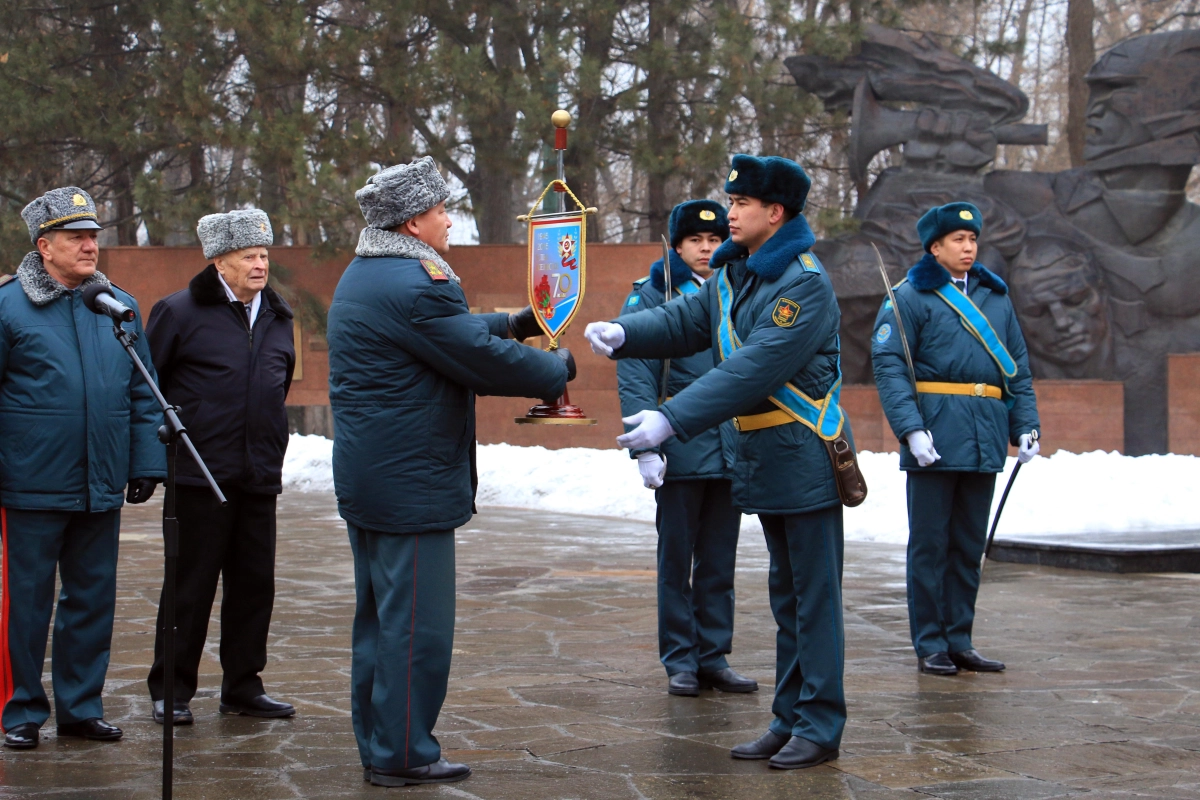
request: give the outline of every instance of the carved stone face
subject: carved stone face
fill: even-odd
[[[1086,255],[1072,251],[1057,243],[1047,243],[1033,240],[1023,249],[1011,271],[1012,297],[1030,351],[1042,359],[1061,365],[1076,365],[1088,360],[1105,342],[1109,334],[1109,325],[1098,273]]]
[[[1128,148],[1149,141],[1153,138],[1151,132],[1139,122],[1139,107],[1142,103],[1138,81],[1091,81],[1087,114],[1088,131],[1084,153],[1086,159],[1095,159],[1112,152]]]

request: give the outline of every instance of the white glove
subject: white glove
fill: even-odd
[[[1033,438],[1031,434],[1022,434],[1019,438],[1019,443],[1017,457],[1019,463],[1023,464],[1029,462],[1036,455],[1040,452],[1040,445],[1038,440]]]
[[[594,322],[587,325],[585,329],[585,338],[590,342],[593,353],[605,356],[610,356],[614,350],[619,348],[625,343],[625,331],[621,325],[608,322]]]
[[[652,452],[644,452],[637,456],[639,470],[645,487],[653,489],[661,487],[665,476],[666,466],[665,456]]]
[[[645,449],[654,448],[675,434],[668,420],[661,412],[654,410],[646,410],[622,419],[623,424],[636,426],[634,430],[617,437],[617,442],[620,447],[632,449]]]
[[[922,430],[909,433],[906,440],[912,454],[917,460],[920,467],[928,467],[942,458],[933,447],[932,433]]]

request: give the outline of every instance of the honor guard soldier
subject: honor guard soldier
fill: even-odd
[[[619,444],[635,449],[653,448],[674,436],[685,443],[732,418],[738,430],[732,486],[734,508],[760,516],[770,555],[769,589],[772,609],[778,628],[774,719],[765,735],[731,749],[734,758],[769,759],[772,767],[787,769],[810,767],[836,758],[846,719],[841,584],[843,549],[842,506],[825,440],[850,434],[837,400],[840,387],[838,333],[840,314],[830,281],[810,248],[815,240],[802,212],[811,181],[799,165],[784,158],[736,155],[724,187],[730,198],[730,238],[713,256],[714,275],[699,290],[645,313],[622,316],[618,322],[592,322],[585,332],[595,352],[617,358],[681,358],[712,348],[716,366],[663,404],[624,420],[636,428],[618,439]]]
[[[1008,443],[1019,447],[1018,458],[1024,464],[1040,450],[1035,433],[1039,423],[1025,343],[1004,280],[974,260],[983,217],[974,204],[959,201],[931,209],[918,220],[917,230],[926,253],[894,290],[896,309],[886,300],[877,317],[872,344],[873,369],[883,409],[901,445],[901,469],[906,471],[910,534],[907,558],[907,593],[911,636],[921,673],[952,675],[961,670],[1000,672],[1006,665],[979,655],[972,644],[972,626],[996,474],[1004,469]],[[912,361],[906,362],[905,337]]]
[[[669,694],[696,697],[702,687],[729,692],[754,692],[759,684],[731,669],[726,659],[732,648],[734,609],[734,575],[741,514],[733,507],[730,482],[735,432],[727,422],[700,433],[685,444],[674,437],[654,447],[629,451],[637,460],[645,487],[656,489],[658,542],[657,567],[659,655],[669,677]],[[709,263],[714,252],[730,234],[725,207],[711,200],[692,200],[676,206],[669,217],[669,274],[661,259],[651,264],[649,277],[637,280],[621,311],[621,317],[662,306],[669,285],[672,297],[696,293],[712,273]],[[710,348],[692,355],[665,361],[654,359],[622,359],[616,367],[623,416],[657,408],[667,398],[678,394],[715,365]]]
[[[97,271],[99,226],[94,201],[82,188],[66,187],[49,191],[21,211],[36,249],[23,257],[14,281],[6,275],[0,290],[0,529],[3,539],[3,612],[0,616],[0,697],[6,748],[31,749],[38,746],[41,727],[50,716],[50,703],[41,683],[47,638],[53,611],[52,683],[58,736],[108,741],[122,738],[122,730],[104,720],[101,695],[109,661],[115,607],[119,523],[122,501],[144,503],[166,476],[165,450],[156,433],[164,418],[151,390],[113,334],[111,319],[98,316],[84,305],[83,290],[92,286],[110,287],[117,300],[137,312],[136,301]],[[135,348],[145,365],[152,364],[139,317],[122,325],[137,338]],[[53,599],[57,572],[61,585],[56,611]]]
[[[455,620],[454,529],[472,518],[475,487],[475,394],[521,396],[554,401],[574,376],[574,363],[567,349],[545,352],[511,340],[541,333],[529,307],[519,314],[471,314],[457,276],[444,259],[451,225],[444,203],[450,193],[431,157],[383,169],[355,194],[368,226],[362,231],[354,259],[340,278],[328,315],[331,403],[335,424],[333,471],[340,515],[346,520],[354,562],[357,603],[352,635],[352,719],[366,781],[383,786],[449,782],[467,778],[470,768],[445,761],[433,732],[447,689]]]

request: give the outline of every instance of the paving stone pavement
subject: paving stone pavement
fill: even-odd
[[[349,545],[330,495],[292,493],[281,497],[277,595],[266,681],[269,693],[298,705],[295,719],[267,721],[218,715],[219,675],[214,620],[191,728],[176,728],[176,798],[346,798],[400,796],[495,799],[856,798],[863,800],[934,797],[950,800],[1040,800],[1047,798],[1200,798],[1200,575],[1100,574],[996,563],[989,565],[979,603],[976,645],[1010,665],[1004,675],[919,676],[908,640],[902,547],[851,542],[846,549],[845,592],[849,720],[839,761],[801,772],[776,772],[761,762],[733,761],[726,748],[762,733],[770,719],[774,629],[766,598],[766,552],[760,537],[742,536],[733,666],[763,684],[757,694],[669,698],[656,653],[653,527],[642,523],[490,508],[458,532],[458,620],[450,691],[437,732],[449,758],[469,762],[475,775],[459,785],[384,790],[363,784],[349,718],[349,644],[354,595]],[[107,716],[126,730],[123,742],[107,744],[55,739],[51,721],[36,752],[0,752],[0,797],[135,800],[159,796],[161,727],[152,723],[146,687],[161,570],[158,499],[147,506],[126,508],[122,537],[117,624],[105,698]]]

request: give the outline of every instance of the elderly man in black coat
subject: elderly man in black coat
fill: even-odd
[[[267,638],[274,598],[275,512],[288,436],[285,402],[295,363],[292,309],[268,284],[268,246],[274,242],[272,229],[266,213],[255,209],[203,216],[197,232],[209,265],[185,289],[160,300],[152,310],[146,331],[164,395],[177,407],[193,441],[230,503],[220,508],[191,459],[178,460],[177,514],[180,529],[174,705],[174,724],[192,724],[189,702],[197,690],[198,671],[219,576],[223,584],[220,655],[223,673],[220,712],[261,717],[293,716],[294,707],[267,696],[260,675],[267,663]],[[162,621],[160,617],[153,665],[148,680],[156,722],[164,722]]]

